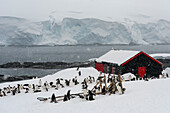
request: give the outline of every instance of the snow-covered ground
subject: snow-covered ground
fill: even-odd
[[[81,84],[74,86],[62,88],[58,89],[60,90],[55,90],[51,88],[48,92],[44,91],[39,93],[34,93],[30,91],[30,92],[26,94],[23,92],[14,96],[10,95],[4,97],[0,97],[0,113],[96,113],[107,113],[111,112],[118,113],[169,113],[170,111],[170,87],[169,89],[170,83],[170,78],[164,79],[157,79],[148,81],[142,81],[123,82],[123,86],[127,89],[126,90],[125,94],[121,95],[117,94],[107,95],[97,95],[94,101],[87,101],[78,97],[65,102],[59,101],[59,103],[50,103],[50,101],[42,102],[38,101],[36,97],[50,97],[54,92],[56,96],[60,95],[64,95],[70,88],[71,93],[75,93],[82,92]],[[78,71],[74,68],[63,70],[53,75],[49,75],[41,78],[43,82],[48,81],[48,82],[53,81],[57,78],[61,78],[68,79],[77,76],[80,82],[86,77],[90,76],[94,76],[96,79],[99,74],[100,73],[91,67],[89,68],[80,68],[82,75],[78,77]],[[21,84],[28,83],[33,83],[38,84],[39,79],[35,79],[31,80],[27,80],[15,82],[1,83],[0,88],[5,87],[9,85],[13,86],[19,83]],[[96,83],[92,83],[89,88],[90,90]],[[170,72],[168,68],[164,73]]]

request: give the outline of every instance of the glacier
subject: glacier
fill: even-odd
[[[133,20],[127,19],[127,18],[120,22],[116,21],[113,22],[92,18],[77,19],[73,18],[64,18],[60,23],[55,21],[55,18],[50,15],[49,20],[36,22],[22,18],[5,16],[0,16],[0,45],[30,45],[28,46],[35,45],[65,45],[88,44],[170,44],[170,22],[166,20],[161,19],[156,22],[140,23]]]

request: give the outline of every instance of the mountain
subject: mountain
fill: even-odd
[[[170,22],[166,20],[160,20],[156,22],[152,23],[151,22],[147,23],[140,23],[126,18],[121,22],[114,21],[116,22],[110,22],[92,18],[79,19],[69,18],[65,18],[59,23],[54,20],[56,19],[51,16],[49,20],[45,21],[35,22],[21,18],[14,17],[0,16],[0,45],[64,45],[68,44],[72,45],[81,44],[133,44],[169,44],[170,40]]]

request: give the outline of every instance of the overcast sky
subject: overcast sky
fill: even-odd
[[[94,17],[99,18],[109,18],[115,20],[129,16],[135,17],[136,15],[141,16],[145,18],[149,18],[150,17],[156,19],[163,19],[170,20],[170,0],[0,0],[0,16],[12,16],[19,17],[36,20],[44,20],[49,18],[49,15],[54,15],[57,17],[56,18],[60,19],[65,16],[66,17],[88,18]]]

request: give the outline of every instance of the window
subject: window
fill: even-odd
[[[116,67],[112,67],[112,74],[115,74],[116,72]]]
[[[109,73],[110,69],[110,66],[107,66],[107,70],[106,73]]]

